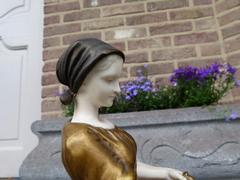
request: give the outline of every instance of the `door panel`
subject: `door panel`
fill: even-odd
[[[19,177],[19,168],[21,164],[26,157],[33,149],[37,145],[38,141],[37,137],[31,132],[31,123],[41,118],[41,94],[42,46],[43,6],[42,0],[12,0],[10,1],[1,1],[0,4],[0,88],[1,86],[0,95],[0,177]]]

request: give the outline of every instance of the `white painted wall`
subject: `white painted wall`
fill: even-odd
[[[22,162],[38,143],[37,136],[32,133],[31,128],[31,124],[35,121],[41,119],[41,92],[42,58],[43,21],[43,0],[1,0],[0,3],[0,88],[1,86],[0,93],[0,177],[19,177],[19,168]]]

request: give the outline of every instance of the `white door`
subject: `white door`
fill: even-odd
[[[31,132],[31,124],[35,121],[41,119],[41,81],[42,59],[42,35],[43,4],[43,0],[1,0],[0,3],[0,177],[19,177],[19,168],[22,162],[38,143],[36,135]]]

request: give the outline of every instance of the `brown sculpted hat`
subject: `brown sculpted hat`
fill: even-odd
[[[72,102],[72,99],[79,89],[87,75],[96,64],[98,62],[104,57],[111,54],[117,54],[122,57],[123,61],[125,61],[125,57],[123,52],[104,42],[98,39],[92,38],[83,38],[85,39],[80,39],[71,44],[65,51],[61,56],[58,61],[56,67],[56,74],[59,81],[70,88],[61,95],[60,99],[63,104],[68,104]]]

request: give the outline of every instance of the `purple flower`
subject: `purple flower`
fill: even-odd
[[[137,89],[134,89],[133,94],[135,97],[138,93]]]
[[[132,98],[130,96],[126,96],[125,98],[126,100],[130,100]]]
[[[148,79],[146,75],[143,75],[142,70],[143,69],[138,69],[137,72],[141,74],[137,74],[137,78],[134,80],[124,84],[125,85],[121,85],[121,91],[124,96],[125,100],[130,100],[139,94],[139,91],[143,91],[147,92],[149,91],[153,91],[152,86],[153,88],[152,82]],[[145,64],[144,66],[145,68],[149,65]]]
[[[138,76],[136,79],[137,82],[140,82],[146,80],[146,77],[142,76]]]
[[[212,73],[219,74],[220,72],[220,67],[222,67],[222,65],[216,62],[214,63],[212,63],[210,67]]]
[[[230,119],[234,120],[238,118],[238,113],[236,112],[232,112],[230,116]]]
[[[225,64],[221,64],[217,62],[215,62],[210,65],[211,66],[202,67],[198,68],[190,65],[185,67],[179,67],[179,68],[174,70],[173,74],[169,77],[169,81],[174,85],[178,84],[179,81],[183,81],[186,83],[189,81],[194,81],[200,85],[201,85],[205,82],[208,82],[205,80],[211,79],[215,82],[218,78],[222,78],[225,74],[225,77],[228,73],[234,75],[235,71],[236,73],[236,68],[227,63]],[[236,82],[236,85],[240,84],[238,83],[240,82]]]
[[[129,92],[134,90],[138,87],[135,85],[131,85],[133,86],[129,86],[127,89],[128,92],[129,90]]]
[[[236,87],[240,87],[240,80],[235,79],[234,82],[235,80],[235,85]]]
[[[235,112],[233,110],[229,116],[225,116],[225,119],[226,121],[235,120],[239,117],[238,114],[238,112]]]
[[[151,85],[152,83],[149,81],[147,81],[143,84],[147,85]]]
[[[169,80],[174,84],[179,80],[184,80],[189,81],[194,79],[198,79],[198,73],[197,75],[198,69],[197,67],[190,66],[186,66],[188,67],[179,67],[178,69],[174,70],[173,74],[170,76]]]
[[[143,88],[143,92],[144,90],[146,92],[151,90],[151,88],[150,87],[147,87]]]
[[[198,71],[198,73],[199,79],[203,80],[204,79],[211,75],[211,69],[209,68],[200,68]]]
[[[234,73],[238,70],[229,64],[227,64],[227,71],[232,74],[236,74]]]

